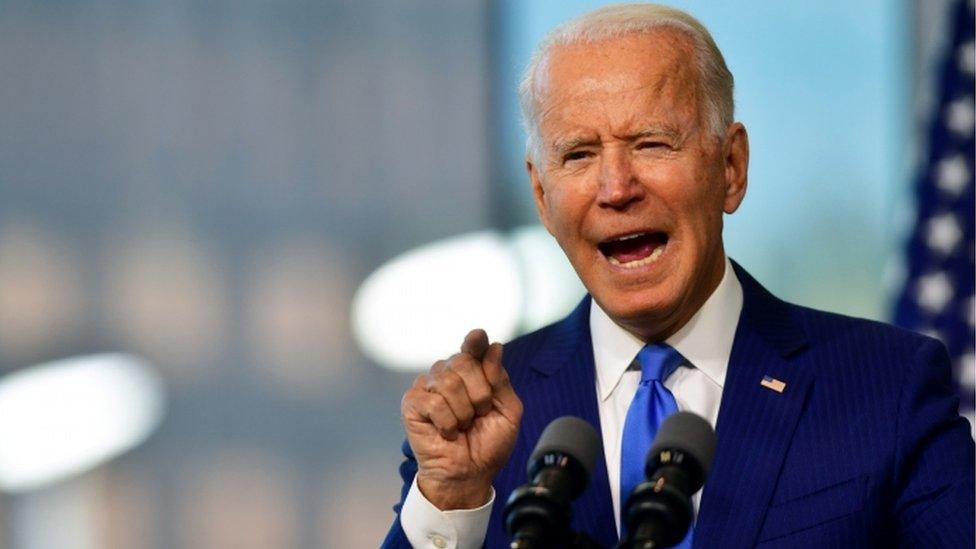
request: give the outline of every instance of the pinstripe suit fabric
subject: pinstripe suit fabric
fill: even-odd
[[[821,312],[785,303],[769,294],[737,264],[733,264],[744,291],[743,309],[735,336],[717,424],[718,446],[712,471],[704,489],[694,537],[694,547],[974,547],[974,447],[967,422],[959,417],[946,351],[936,340],[879,323]],[[567,319],[507,344],[503,360],[525,408],[518,440],[510,461],[495,480],[496,497],[485,545],[490,548],[508,547],[501,518],[507,496],[526,480],[525,463],[543,428],[556,417],[573,414],[600,428],[588,318],[590,300],[586,298]],[[573,529],[586,532],[606,547],[617,542],[605,462],[600,459],[586,492],[573,504]],[[400,507],[417,469],[408,445],[403,444],[406,459],[399,469],[404,482]],[[382,546],[409,547],[397,518]],[[787,383],[781,394],[759,385],[765,374]]]

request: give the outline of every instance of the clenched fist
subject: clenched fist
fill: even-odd
[[[424,496],[440,510],[475,508],[487,502],[494,477],[507,461],[515,444],[522,413],[522,403],[513,390],[507,373],[501,365],[502,345],[497,343],[490,344],[484,330],[472,330],[466,337],[459,354],[434,364],[428,373],[420,375],[403,397],[401,408],[407,439],[418,463],[417,484]]]

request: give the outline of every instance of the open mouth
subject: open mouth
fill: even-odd
[[[658,259],[663,253],[668,241],[668,236],[664,231],[632,234],[602,242],[597,246],[611,264],[628,268],[635,268],[652,263]]]

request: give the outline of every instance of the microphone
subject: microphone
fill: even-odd
[[[716,436],[710,424],[702,418],[690,412],[678,412],[665,419],[658,431],[647,457],[645,469],[646,480],[637,486],[627,501],[624,513],[627,535],[618,547],[638,549],[655,549],[674,546],[683,540],[693,520],[693,510],[691,498],[703,485],[713,460],[716,444]]]
[[[569,415],[553,420],[543,431],[527,465],[529,483],[518,488],[510,496],[504,510],[504,520],[506,531],[512,541],[510,547],[516,549],[569,546],[575,543],[574,536],[570,531],[571,501],[579,496],[585,488],[598,457],[602,452],[602,445],[596,430],[584,420]]]

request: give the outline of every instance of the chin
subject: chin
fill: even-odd
[[[673,294],[656,288],[637,291],[616,291],[600,292],[601,295],[593,294],[597,302],[610,318],[629,331],[647,339],[669,331],[669,327],[676,319],[676,312],[679,308],[678,301]]]

